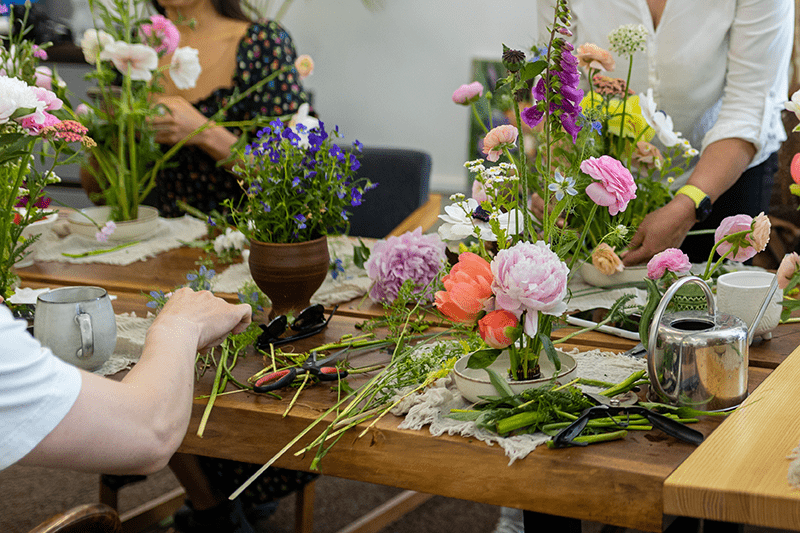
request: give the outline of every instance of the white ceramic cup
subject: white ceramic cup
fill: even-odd
[[[89,371],[98,369],[112,356],[116,345],[116,320],[110,297],[104,288],[90,286],[78,286],[54,289],[38,296],[34,321],[34,336],[57,356],[74,365]]]
[[[755,271],[736,271],[719,276],[716,287],[717,308],[719,312],[737,316],[745,322],[748,328],[748,333],[753,326],[753,321],[762,303],[768,292],[775,275],[769,272]],[[772,335],[772,330],[778,325],[782,309],[780,303],[782,299],[782,292],[777,289],[759,324],[755,325],[755,330],[753,337],[760,336],[764,339],[770,339]]]

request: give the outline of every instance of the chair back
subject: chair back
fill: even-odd
[[[379,186],[363,195],[363,204],[352,208],[349,235],[362,237],[383,238],[415,210],[428,200],[432,160],[427,152],[409,149],[372,147],[364,147],[359,159],[361,165],[357,173],[358,178],[366,177]]]
[[[29,533],[122,533],[122,525],[117,511],[104,504],[96,503],[81,505],[70,509],[51,518],[30,530]]]

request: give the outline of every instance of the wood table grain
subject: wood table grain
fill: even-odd
[[[397,429],[402,419],[388,415],[362,438],[356,438],[364,424],[346,433],[321,463],[321,473],[428,493],[649,531],[661,531],[672,513],[699,516],[682,507],[666,506],[664,483],[697,449],[656,431],[631,433],[623,440],[581,448],[551,450],[541,446],[524,459],[510,465],[501,448],[458,436],[433,437],[427,429],[413,431]],[[211,391],[213,373],[209,371],[197,383],[190,427],[180,451],[257,463],[265,462],[334,403],[335,396],[328,387],[317,385],[304,391],[287,417],[283,416],[289,402],[288,394],[281,400],[248,391],[218,396],[202,438],[195,435],[207,401],[199,397]],[[39,263],[18,271],[25,287],[99,284],[118,297],[114,301],[115,312],[134,312],[143,316],[147,311],[145,293],[153,289],[169,290],[182,283],[187,272],[195,269],[200,250],[181,247],[144,262],[122,267],[96,264]],[[779,325],[771,341],[759,341],[750,348],[749,389],[753,392],[784,360],[800,343],[800,324]],[[324,333],[295,344],[295,350],[305,350],[356,331],[356,325],[383,310],[354,301],[343,305]],[[569,344],[583,349],[600,348],[617,352],[632,347],[633,341],[593,332],[570,340]],[[242,381],[265,366],[261,357],[250,356],[240,360],[233,373]],[[276,465],[307,471],[312,457],[285,454]],[[705,435],[714,436],[721,419],[707,416],[694,426]],[[364,362],[389,357],[378,353],[363,357]],[[749,433],[740,438],[758,443],[758,435]],[[720,499],[725,510],[738,502]],[[558,329],[556,336],[567,334],[572,328]],[[312,439],[321,429],[317,428],[308,435]],[[772,404],[765,400],[753,406]]]

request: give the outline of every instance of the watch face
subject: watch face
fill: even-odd
[[[698,222],[702,222],[706,220],[710,215],[712,210],[712,206],[710,198],[707,195],[700,203],[696,210],[696,217]]]

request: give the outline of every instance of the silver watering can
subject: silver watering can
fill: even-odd
[[[748,379],[749,347],[751,338],[778,286],[776,277],[753,323],[753,327],[749,334],[746,323],[736,316],[716,312],[714,296],[705,281],[698,277],[689,276],[680,279],[667,290],[655,311],[649,331],[648,354],[648,370],[652,400],[709,411],[731,409],[742,403],[748,394]],[[665,314],[666,307],[679,289],[687,283],[697,284],[703,289],[707,302],[707,312],[697,311],[680,311]]]

